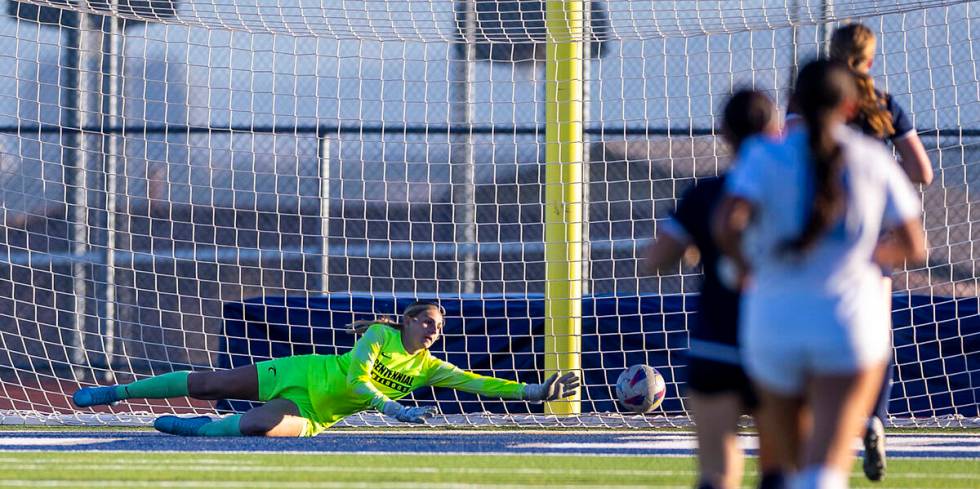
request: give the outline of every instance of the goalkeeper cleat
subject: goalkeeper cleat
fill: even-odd
[[[880,481],[884,478],[886,466],[885,441],[885,434],[882,422],[877,416],[872,416],[868,423],[867,429],[863,438],[864,450],[863,469],[865,474],[868,479],[875,482]]]
[[[200,416],[188,418],[183,418],[171,415],[166,415],[158,418],[154,421],[154,428],[163,433],[181,436],[200,436],[198,432],[200,428],[212,422],[212,418],[205,416]]]
[[[83,387],[73,393],[72,398],[72,402],[78,407],[87,407],[101,405],[113,405],[118,403],[122,399],[117,395],[116,386],[98,386],[96,387]]]

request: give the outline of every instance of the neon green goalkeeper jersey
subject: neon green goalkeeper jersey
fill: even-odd
[[[427,386],[447,387],[481,395],[507,399],[521,399],[526,384],[513,381],[485,376],[462,370],[450,363],[434,357],[426,348],[410,355],[405,351],[400,330],[380,323],[372,325],[356,343],[351,351],[341,355],[326,355],[325,361],[326,371],[323,376],[311,375],[309,389],[311,400],[321,423],[332,424],[352,414],[372,408],[380,410],[385,402],[403,398],[416,389]]]

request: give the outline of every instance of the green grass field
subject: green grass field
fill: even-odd
[[[21,452],[0,452],[0,487],[133,488],[373,488],[393,487],[413,489],[473,488],[585,487],[626,488],[693,488],[696,467],[692,457],[488,456],[414,455],[337,455],[222,453],[96,452]],[[976,488],[980,479],[980,460],[952,460],[890,459],[888,478],[883,483],[875,484],[866,481],[856,465],[851,480],[852,487],[901,488]],[[743,487],[754,487],[754,479],[748,478]],[[748,472],[754,472],[750,458]]]

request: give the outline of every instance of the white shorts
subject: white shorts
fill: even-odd
[[[776,292],[765,294],[751,292],[743,296],[741,340],[744,367],[751,379],[762,387],[783,395],[798,395],[803,393],[808,376],[815,374],[841,374],[854,373],[866,367],[885,361],[890,353],[890,322],[884,296],[878,290],[868,288],[840,297],[821,297],[811,294]]]

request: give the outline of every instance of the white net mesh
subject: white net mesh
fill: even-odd
[[[544,28],[542,2],[388,1],[167,2],[162,0],[10,2],[8,8],[0,25],[0,196],[4,220],[0,229],[0,405],[6,422],[47,419],[122,422],[141,412],[214,412],[208,403],[131,401],[97,416],[70,408],[66,396],[80,384],[107,383],[180,369],[222,368],[232,342],[246,359],[263,359],[270,343],[282,353],[347,351],[331,323],[359,312],[395,313],[393,297],[436,297],[456,305],[442,354],[463,367],[529,381],[542,369],[533,339],[543,321],[536,305],[543,290]],[[682,375],[690,294],[697,290],[697,269],[680,264],[673,273],[650,276],[637,266],[640,249],[692,181],[724,170],[728,152],[713,130],[720,106],[735,85],[763,88],[783,105],[795,67],[814,54],[838,19],[860,19],[880,35],[874,78],[910,113],[934,164],[936,179],[923,196],[929,265],[896,273],[896,337],[897,373],[891,412],[901,421],[963,423],[977,418],[977,281],[972,184],[977,182],[980,103],[974,30],[980,20],[976,5],[959,1],[610,1],[589,1],[586,133],[588,168],[588,293],[613,298],[585,309],[586,392],[582,417],[561,421],[570,424],[639,424],[685,420]],[[293,307],[319,317],[322,336],[291,336],[270,342],[257,317],[230,335],[223,309],[226,304],[258,296],[301,298]],[[626,363],[651,363],[668,377],[670,396],[659,415],[643,419],[614,416],[611,384]],[[545,423],[536,408],[460,396],[438,398],[448,413],[492,413],[490,422]],[[255,309],[275,323],[278,313],[271,307]]]
[[[465,0],[411,0],[399,2],[372,0],[333,2],[309,0],[291,1],[204,1],[184,2],[177,0],[31,0],[30,4],[87,13],[106,14],[133,20],[263,34],[286,34],[290,36],[334,39],[418,41],[426,43],[456,41],[459,31],[454,19],[463,18]],[[604,39],[635,40],[775,29],[795,25],[816,25],[839,20],[920,11],[931,8],[971,3],[967,0],[861,0],[846,2],[830,0],[757,0],[723,1],[602,0],[587,2],[594,18],[601,18],[603,22],[587,27],[584,32]],[[545,40],[544,2],[531,0],[477,0],[472,3],[479,19],[478,36],[501,43],[522,42],[529,38]]]

